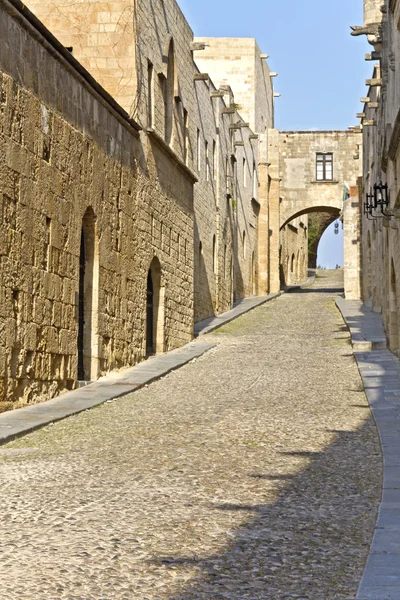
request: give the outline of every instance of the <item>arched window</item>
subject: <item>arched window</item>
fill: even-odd
[[[214,234],[213,239],[213,269],[214,275],[217,271],[217,248],[216,237]]]
[[[168,60],[167,75],[165,87],[165,140],[167,144],[171,144],[173,135],[174,100],[175,94],[175,77],[176,79],[175,65],[174,42],[171,40],[168,53]]]
[[[226,279],[226,274],[227,256],[227,246],[225,243],[224,248],[224,279]]]

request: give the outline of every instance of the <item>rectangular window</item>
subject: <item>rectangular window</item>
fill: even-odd
[[[213,140],[213,149],[212,162],[213,178],[215,181],[217,177],[216,168],[216,142],[217,141]]]
[[[258,194],[257,195],[258,188],[257,173],[255,161],[253,163],[253,198],[257,200]]]
[[[153,127],[153,104],[154,100],[153,93],[153,64],[148,60],[148,125],[150,128]]]
[[[333,153],[316,153],[316,177],[317,181],[333,181]]]
[[[201,140],[200,131],[201,130],[197,129],[197,170],[200,171],[201,169]]]
[[[188,113],[186,109],[184,109],[183,114],[183,131],[184,153],[184,162],[187,166],[188,162]]]

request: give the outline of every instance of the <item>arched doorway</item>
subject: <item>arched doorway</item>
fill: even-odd
[[[164,288],[162,285],[161,270],[161,266],[158,259],[154,257],[147,274],[146,301],[146,357],[164,352]]]
[[[91,207],[86,210],[82,222],[80,241],[79,272],[78,315],[78,335],[77,339],[78,361],[78,380],[83,381],[95,380],[98,376],[98,285],[99,271],[98,240],[95,214]]]
[[[389,340],[390,350],[394,353],[398,355],[399,351],[399,340],[398,319],[397,296],[397,286],[396,275],[394,267],[393,260],[392,259],[391,266],[390,291],[389,301],[390,305],[389,335]]]
[[[257,294],[257,288],[256,273],[255,254],[253,250],[252,254],[251,263],[251,272],[252,294],[255,295]]]

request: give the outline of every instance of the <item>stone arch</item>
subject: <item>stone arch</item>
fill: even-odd
[[[77,340],[78,362],[78,380],[87,381],[98,379],[98,319],[99,271],[99,255],[98,238],[96,217],[93,210],[90,206],[86,211],[82,219],[80,238],[79,271],[78,312],[78,333]]]
[[[337,203],[337,206],[321,205],[309,206],[299,209],[291,211],[285,211],[282,216],[281,221],[280,230],[284,227],[291,221],[301,216],[312,213],[328,213],[336,216],[334,217],[339,219],[341,212],[342,204]]]
[[[161,265],[157,257],[154,257],[150,265],[147,275],[146,306],[146,356],[164,353],[164,316],[165,294],[165,287],[163,284],[162,272]]]
[[[391,261],[390,286],[389,303],[390,307],[389,322],[389,345],[392,352],[398,355],[399,351],[399,339],[398,316],[397,293],[397,280],[394,265],[393,258]]]

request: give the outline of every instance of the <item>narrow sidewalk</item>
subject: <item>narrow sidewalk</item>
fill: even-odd
[[[379,510],[374,536],[356,600],[398,600],[400,596],[400,413],[400,360],[388,350],[381,315],[374,313],[359,301],[351,301],[338,298],[336,303],[350,331],[354,353],[374,419],[380,436],[384,464],[382,500]]]

